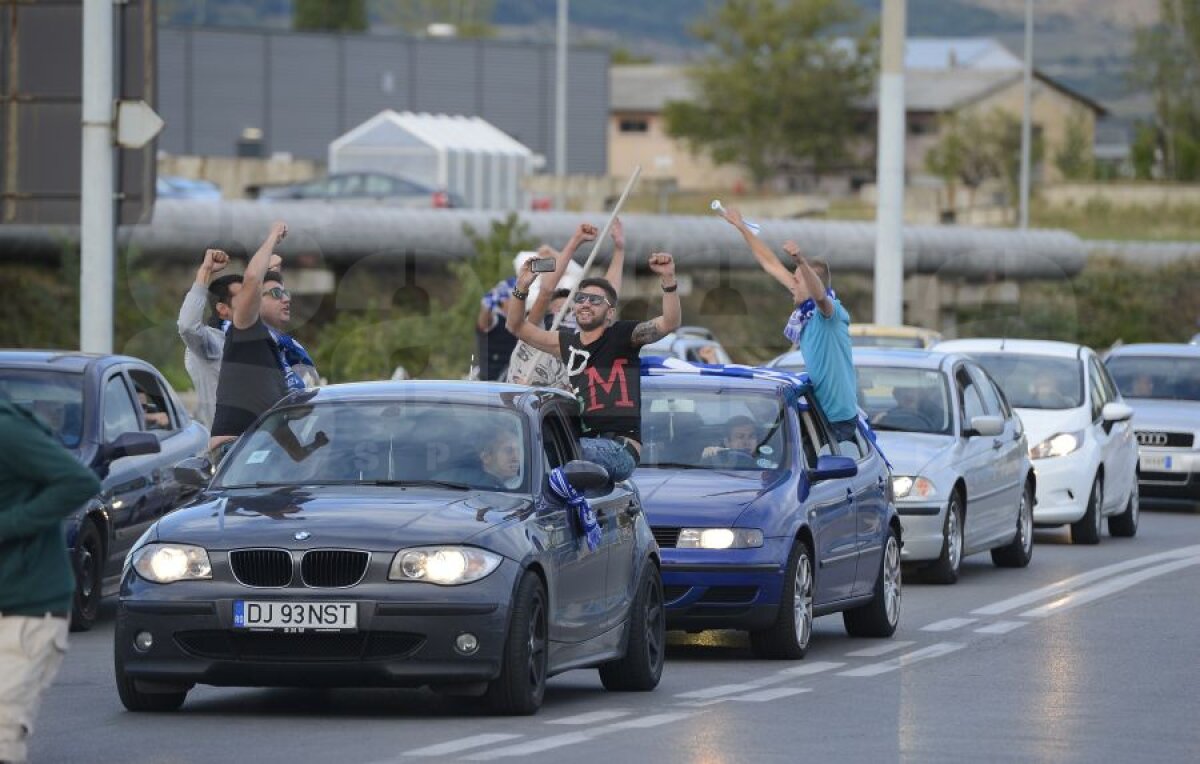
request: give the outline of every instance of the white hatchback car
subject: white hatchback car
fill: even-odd
[[[1070,524],[1073,543],[1094,544],[1100,541],[1102,517],[1107,517],[1110,535],[1131,537],[1136,534],[1140,509],[1137,479],[1137,443],[1130,421],[1134,410],[1126,404],[1104,365],[1090,348],[1070,343],[1031,340],[971,339],[940,342],[934,350],[961,353],[974,358],[998,383],[1024,423],[1036,476],[1035,524],[1046,526]]]

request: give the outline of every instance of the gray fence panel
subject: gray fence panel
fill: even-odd
[[[419,41],[414,43],[415,51],[415,87],[412,103],[413,110],[420,112],[473,115],[479,112],[479,45],[472,41]]]
[[[601,51],[580,51],[571,59],[568,74],[568,156],[567,167],[570,174],[604,175],[608,173],[607,158],[607,144],[610,101],[609,92],[608,53]]]
[[[400,40],[376,40],[347,37],[345,43],[345,56],[343,88],[345,108],[345,129],[350,129],[386,109],[401,111],[408,110],[411,98],[410,54],[408,42]]]
[[[547,73],[542,67],[543,57],[539,48],[491,45],[482,49],[482,109],[479,115],[537,153],[545,153],[551,135],[541,116],[551,109],[553,101],[546,98],[544,83]]]
[[[268,96],[269,100],[267,145],[268,151],[287,151],[299,157],[325,160],[330,140],[341,133],[340,52],[338,37],[329,35],[272,35],[267,38],[269,67]]]
[[[159,147],[168,153],[181,154],[189,152],[187,144],[188,124],[186,79],[188,34],[181,30],[168,28],[160,31],[157,56],[159,84],[157,111],[166,124],[160,136]]]
[[[188,85],[191,89],[193,136],[191,151],[199,155],[229,156],[236,153],[236,144],[244,129],[251,127],[267,130],[266,97],[266,36],[256,34],[206,31],[193,35],[192,58]],[[270,135],[263,138],[270,144]]]

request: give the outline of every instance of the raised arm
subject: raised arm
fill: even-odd
[[[538,251],[539,256],[556,258],[556,269],[543,277],[537,298],[529,309],[528,319],[540,326],[553,299],[553,293],[557,288],[571,261],[575,252],[582,243],[594,240],[598,232],[595,226],[587,223],[581,223],[561,252],[556,252],[547,245],[543,245]]]
[[[650,256],[649,262],[650,270],[659,275],[663,293],[663,315],[637,325],[632,334],[632,342],[637,347],[652,343],[662,338],[679,327],[681,323],[681,307],[677,287],[673,257],[666,253],[655,253]]]
[[[507,316],[506,325],[509,332],[526,343],[561,360],[561,354],[557,332],[547,330],[526,318],[526,307],[525,302],[528,296],[528,291],[539,274],[532,272],[532,258],[526,262],[517,278],[517,283],[506,309]]]
[[[217,249],[207,249],[194,281],[181,306],[177,324],[179,334],[187,347],[200,356],[211,359],[220,358],[221,346],[213,340],[204,323],[204,310],[208,300],[208,288],[213,278],[228,265],[229,257],[224,251]]]
[[[275,247],[286,238],[288,230],[284,222],[276,222],[261,246],[251,258],[243,274],[242,288],[233,299],[233,325],[240,329],[250,328],[258,319],[262,296],[262,283],[272,261]]]
[[[614,218],[613,224],[611,228],[611,234],[613,242],[613,254],[605,275],[606,280],[611,284],[619,296],[622,284],[625,256],[625,240],[622,223],[619,218]]]
[[[762,268],[788,290],[792,292],[793,277],[791,273],[763,241],[752,231],[745,224],[744,220],[739,211],[733,208],[726,208],[724,215],[725,219],[739,231],[749,246],[752,253]]]
[[[828,295],[825,287],[820,278],[811,267],[803,255],[798,245],[794,241],[788,240],[783,245],[784,250],[793,260],[797,266],[795,276],[801,280],[808,294],[815,302],[822,315],[827,318],[833,315],[834,309],[833,302]]]

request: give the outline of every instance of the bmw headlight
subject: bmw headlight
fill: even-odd
[[[675,544],[677,548],[709,549],[752,548],[762,547],[764,538],[762,530],[756,529],[727,528],[682,528]]]
[[[154,583],[165,584],[183,580],[207,580],[212,578],[212,569],[207,551],[201,547],[183,544],[161,543],[151,543],[143,546],[132,553],[131,559],[134,570],[143,578]]]
[[[487,576],[500,565],[502,558],[497,554],[473,547],[453,546],[439,546],[404,549],[398,552],[393,559],[389,571],[389,581],[420,581],[446,586],[458,585],[477,581]]]
[[[927,498],[936,495],[936,486],[928,479],[921,476],[893,476],[892,481],[893,494],[896,499],[913,498]]]
[[[1058,433],[1030,448],[1029,455],[1032,460],[1065,456],[1079,449],[1082,444],[1082,432],[1075,432],[1071,433]]]

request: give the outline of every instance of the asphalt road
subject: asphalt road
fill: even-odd
[[[986,552],[966,559],[959,583],[951,588],[906,582],[900,628],[893,640],[848,639],[837,615],[818,619],[810,654],[799,662],[756,662],[738,634],[674,635],[662,684],[650,694],[608,694],[593,671],[574,671],[551,680],[541,712],[533,718],[490,718],[478,705],[421,691],[325,691],[195,688],[178,714],[132,714],[121,707],[111,676],[112,613],[92,632],[73,636],[71,650],[42,710],[31,751],[34,762],[252,762],[337,762],[341,764],[452,760],[485,761],[657,762],[942,761],[1200,762],[1196,691],[1200,678],[1200,512],[1145,512],[1136,539],[1105,538],[1098,547],[1070,546],[1064,532],[1038,532],[1033,562],[1027,570],[994,569]]]

